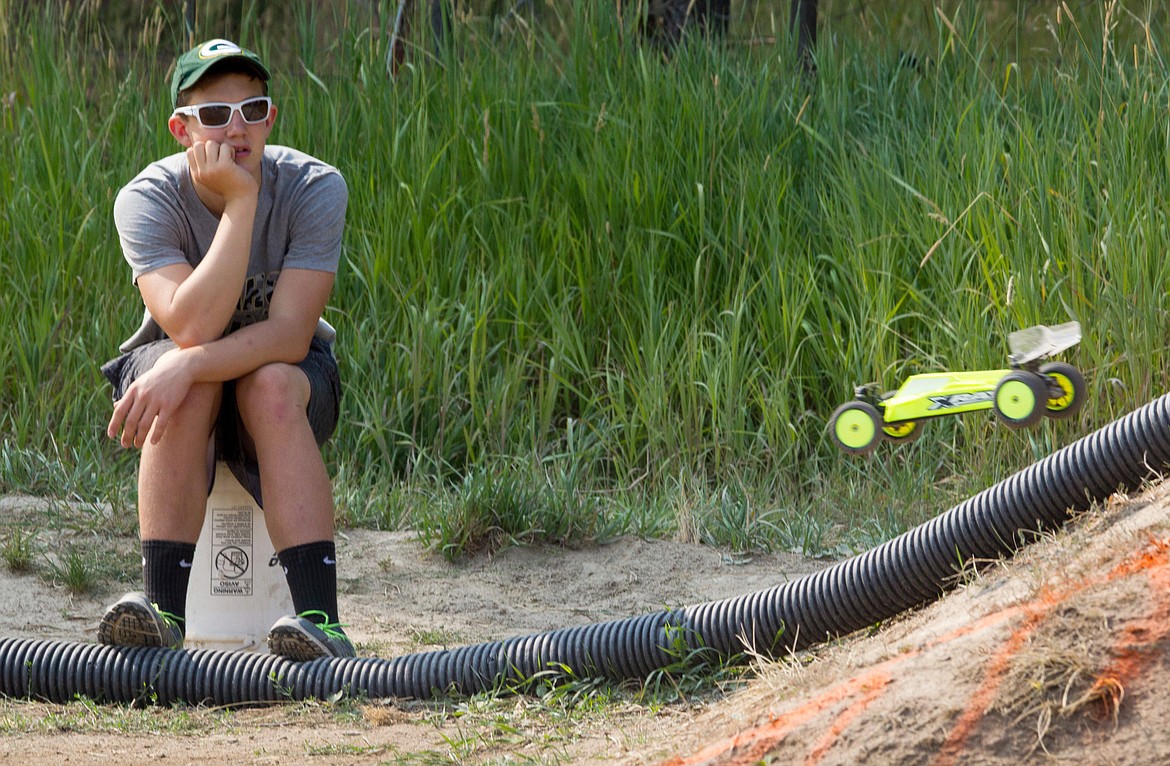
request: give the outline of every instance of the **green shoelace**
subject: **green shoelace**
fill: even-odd
[[[349,644],[351,642],[341,629],[345,626],[341,623],[332,623],[328,621],[328,614],[320,610],[308,610],[297,615],[310,620],[330,638],[334,640],[344,641]],[[321,622],[312,621],[311,615],[318,615],[322,618]]]

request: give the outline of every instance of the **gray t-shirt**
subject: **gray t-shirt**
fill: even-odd
[[[266,318],[273,290],[283,268],[297,268],[337,273],[348,194],[343,177],[335,168],[304,153],[283,146],[267,146],[262,160],[262,179],[254,225],[247,277],[228,333]],[[185,151],[154,162],[118,192],[113,209],[124,256],[131,266],[135,283],[142,274],[170,265],[185,262],[196,268],[210,247],[220,222],[204,205],[195,192]],[[139,330],[121,345],[122,352],[166,336],[147,311]],[[320,319],[316,335],[331,343],[334,330]]]

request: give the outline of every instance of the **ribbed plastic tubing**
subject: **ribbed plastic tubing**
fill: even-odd
[[[1135,489],[1170,465],[1170,398],[1168,394],[1046,457],[923,524],[875,548],[810,575],[742,596],[627,618],[452,649],[397,657],[326,659],[298,663],[259,653],[115,647],[37,639],[0,638],[0,695],[65,703],[79,695],[99,702],[166,705],[187,704],[241,705],[291,699],[334,699],[340,696],[428,699],[437,695],[524,691],[538,678],[634,679],[705,656],[731,662],[747,653],[775,657],[853,632],[935,600],[956,586],[965,567],[1007,556],[1115,492]]]

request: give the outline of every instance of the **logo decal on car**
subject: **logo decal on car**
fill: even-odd
[[[928,410],[941,410],[992,401],[994,392],[988,391],[983,392],[950,394],[952,395],[934,396],[928,398],[932,403]]]

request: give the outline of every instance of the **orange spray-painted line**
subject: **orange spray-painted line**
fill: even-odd
[[[813,748],[805,759],[804,766],[816,766],[854,719],[867,709],[871,703],[884,694],[892,679],[890,675],[883,673],[878,676],[860,698],[854,702],[841,713],[837,717],[826,732]]]
[[[1042,591],[1039,597],[1027,605],[1028,617],[1009,637],[989,664],[982,683],[948,735],[931,766],[949,766],[956,763],[967,742],[985,716],[1014,657],[1052,609],[1072,596],[1096,585],[1102,584],[1143,571],[1152,572],[1165,563],[1166,542],[1155,541],[1143,552],[1126,560],[1101,577],[1087,579],[1060,592]],[[1123,688],[1115,676],[1125,673],[1121,668],[1115,673],[1104,673],[1098,681],[1103,685],[1098,694],[1105,700],[1114,700],[1119,707]]]
[[[1115,659],[1099,675],[1085,696],[1089,699],[1099,699],[1103,703],[1103,714],[1116,720],[1126,688],[1145,672],[1148,666],[1158,656],[1157,645],[1170,635],[1170,558],[1161,560],[1146,571],[1148,580],[1151,609],[1145,617],[1129,621],[1122,626],[1112,654]]]
[[[688,757],[677,756],[663,762],[660,766],[735,766],[757,762],[796,728],[835,704],[865,690],[867,698],[859,712],[879,697],[889,686],[888,682],[875,683],[894,667],[921,654],[924,650],[949,643],[970,634],[984,630],[1021,615],[1025,615],[1024,624],[1014,632],[1001,652],[1003,664],[1014,654],[1052,608],[1088,588],[1166,564],[1165,552],[1170,548],[1170,539],[1153,542],[1149,548],[1100,577],[1088,578],[1060,592],[1045,591],[1034,601],[996,611],[927,643],[924,648],[905,652],[830,688],[799,706],[761,725],[714,743]],[[951,735],[955,752],[971,733],[993,697],[992,693],[977,694],[981,704],[969,706],[968,721],[963,729]],[[809,757],[819,759],[832,745],[835,739],[853,718],[855,713],[818,742]],[[988,672],[997,689],[1003,669],[994,661]],[[1165,630],[1170,632],[1170,613],[1168,611]],[[1170,582],[1166,582],[1161,589],[1166,592]],[[837,720],[846,719],[848,711]]]
[[[860,693],[872,694],[874,700],[888,687],[892,669],[922,653],[924,648],[908,650],[824,691],[796,708],[761,725],[714,743],[686,758],[679,756],[664,761],[660,766],[733,766],[758,762],[772,748],[779,744],[793,730],[841,701],[855,697]],[[928,648],[992,627],[1019,614],[1023,609],[1014,606],[985,616],[969,624],[956,629],[928,644]],[[825,742],[823,748],[826,752],[832,743]]]
[[[794,729],[810,720],[827,708],[853,696],[881,676],[880,668],[875,668],[829,690],[797,709],[764,724],[715,743],[687,758],[676,757],[664,762],[663,766],[714,766],[718,764],[746,764],[759,762]]]
[[[995,698],[1003,679],[1010,667],[1011,661],[1041,624],[1052,608],[1063,599],[1050,596],[1029,604],[1028,614],[1022,625],[1013,630],[1007,641],[1002,644],[990,663],[981,685],[972,696],[969,703],[948,735],[939,753],[931,762],[932,766],[950,766],[956,762],[959,755],[964,749],[969,738],[983,718],[987,710]]]

